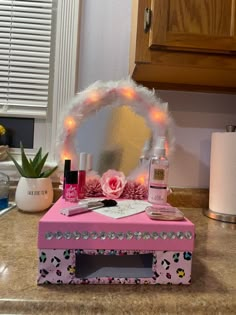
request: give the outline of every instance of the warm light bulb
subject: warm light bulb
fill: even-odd
[[[71,160],[71,157],[69,153],[65,152],[64,151],[61,155],[61,160]]]
[[[144,176],[140,176],[137,181],[141,184],[143,185],[145,183],[145,179]]]
[[[94,102],[92,103],[97,102],[99,101],[101,97],[99,92],[95,91],[94,91],[90,93],[88,99],[89,102]]]
[[[73,117],[67,117],[64,122],[66,128],[67,128],[71,130],[75,129],[76,125],[76,122]]]
[[[158,111],[159,110],[153,109],[152,109],[149,114],[150,114],[150,119],[155,122],[164,123],[166,120],[166,113]]]
[[[136,95],[136,93],[132,88],[128,87],[125,87],[120,89],[120,93],[124,96],[129,99],[134,99]]]
[[[139,184],[145,185],[145,184],[147,180],[147,174],[145,173],[140,174],[137,178],[136,181],[136,182],[141,183]]]

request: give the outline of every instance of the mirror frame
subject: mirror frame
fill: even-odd
[[[58,163],[60,167],[63,167],[65,159],[70,159],[72,168],[76,169],[78,164],[78,157],[79,153],[76,151],[74,142],[77,131],[82,123],[83,122],[96,112],[106,106],[112,106],[114,107],[126,105],[130,107],[135,113],[143,117],[151,131],[154,146],[159,136],[165,136],[167,140],[167,144],[170,149],[173,145],[172,124],[172,120],[167,108],[168,104],[161,101],[155,94],[155,90],[150,90],[140,85],[138,85],[130,79],[126,80],[103,82],[99,80],[81,92],[77,93],[68,104],[65,111],[62,114],[60,132],[57,139],[57,143]],[[142,167],[135,169],[135,174],[138,174]],[[152,144],[151,151],[153,148]]]

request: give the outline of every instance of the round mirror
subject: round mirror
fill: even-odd
[[[127,106],[122,106],[115,108],[111,108],[107,107],[103,108],[88,119],[82,123],[75,136],[75,144],[77,152],[86,152],[92,155],[92,169],[101,175],[108,169],[114,169],[122,172],[127,176],[136,168],[141,165],[141,158],[143,149],[151,137],[151,130],[146,124],[145,119],[133,112],[131,108]]]
[[[167,111],[166,104],[157,99],[154,92],[136,84],[131,80],[120,80],[122,81],[97,82],[75,96],[68,105],[62,117],[62,125],[61,132],[58,136],[59,161],[59,165],[63,167],[65,159],[70,159],[72,163],[72,169],[78,169],[78,156],[81,151],[91,153],[94,157],[94,168],[101,174],[109,169],[114,169],[123,171],[127,177],[131,171],[136,168],[134,173],[139,177],[139,168],[141,172],[143,168],[139,166],[139,160],[145,143],[151,136],[152,140],[149,150],[151,153],[158,136],[165,136],[171,143],[171,134],[170,130],[171,120]]]

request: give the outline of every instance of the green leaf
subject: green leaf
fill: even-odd
[[[45,154],[45,155],[39,162],[35,168],[35,171],[37,175],[38,176],[42,177],[40,175],[44,165],[48,156],[48,153]]]
[[[31,164],[32,164],[32,165],[35,169],[40,162],[42,158],[42,149],[40,146],[40,148],[36,154]]]
[[[46,170],[47,171],[42,172],[42,170],[47,159],[48,155],[48,153],[46,153],[42,158],[42,148],[40,147],[35,156],[33,160],[31,158],[27,158],[21,141],[20,143],[22,165],[20,165],[12,155],[7,151],[8,155],[15,165],[21,176],[29,178],[35,178],[48,177],[56,170],[58,166],[55,166],[54,168]]]
[[[22,168],[24,172],[24,177],[32,178],[36,178],[37,176],[35,171],[33,167],[30,163],[26,156],[22,143],[20,142],[21,153],[22,163]]]
[[[59,166],[55,166],[54,168],[47,170],[40,174],[40,177],[49,177],[58,167]]]
[[[8,155],[15,165],[21,176],[26,177],[24,173],[24,171],[20,165],[16,160],[10,153],[10,152],[7,151],[7,155]]]

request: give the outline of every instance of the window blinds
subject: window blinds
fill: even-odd
[[[52,10],[52,0],[30,0],[26,1],[16,0],[0,0],[0,116],[7,116],[42,117],[46,117],[48,104],[49,82],[50,60],[51,38]]]

